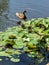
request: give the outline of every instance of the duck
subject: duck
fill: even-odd
[[[16,11],[16,15],[19,19],[23,20],[27,20],[25,19],[27,18],[25,14],[26,12],[26,10],[21,13],[17,12]]]

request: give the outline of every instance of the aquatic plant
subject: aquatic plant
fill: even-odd
[[[4,32],[0,32],[0,56],[2,56],[9,57],[11,61],[15,62],[19,62],[20,60],[19,55],[20,57],[20,54],[24,53],[28,55],[29,57],[33,57],[34,59],[38,59],[36,58],[40,59],[40,61],[38,60],[39,63],[42,62],[41,59],[43,60],[44,56],[45,58],[45,54],[48,50],[49,52],[49,18],[47,17],[48,18],[44,18],[32,19],[28,21],[23,21],[22,20],[21,25],[12,27],[13,28],[9,28]],[[42,49],[44,49],[43,53],[42,51],[41,53]]]

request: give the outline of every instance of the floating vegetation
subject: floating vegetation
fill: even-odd
[[[33,57],[35,60],[36,58],[41,59],[40,62],[44,61],[43,60],[42,58],[44,53],[46,53],[48,51],[49,53],[49,18],[48,17],[46,18],[42,18],[34,19],[27,21],[18,22],[19,25],[21,22],[21,25],[10,28],[9,28],[4,32],[0,32],[0,56],[4,56],[10,58],[11,61],[14,62],[19,62],[20,60],[19,56],[21,55],[19,54],[26,53],[29,57]],[[46,50],[41,53],[40,51],[43,49],[44,49]]]
[[[0,60],[1,61],[2,61],[1,57]]]
[[[10,34],[9,39],[16,39],[16,36],[12,35],[11,36]]]
[[[17,58],[16,59],[14,58],[9,59],[13,62],[19,62],[21,60]]]

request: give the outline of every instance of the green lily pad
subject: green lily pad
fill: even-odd
[[[0,60],[1,61],[2,61],[1,57]]]
[[[14,58],[9,59],[13,62],[19,62],[21,60],[17,58],[16,59]]]
[[[21,54],[20,50],[15,50],[13,54],[17,54],[17,55]]]

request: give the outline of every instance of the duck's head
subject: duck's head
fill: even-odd
[[[28,11],[24,10],[26,11],[23,11],[23,15],[24,14]]]

